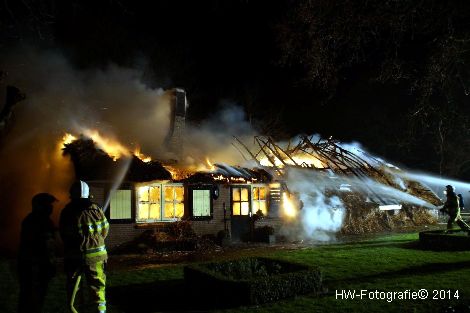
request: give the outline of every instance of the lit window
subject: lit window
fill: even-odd
[[[265,216],[267,216],[268,212],[267,201],[267,188],[265,187],[258,186],[252,188],[252,202],[253,212],[256,213],[259,209],[263,214]]]
[[[112,192],[110,199],[110,220],[123,219],[132,219],[131,208],[131,190],[116,190]]]
[[[232,187],[232,214],[235,215],[249,215],[250,206],[249,205],[249,189],[246,187]]]
[[[206,189],[202,190],[192,190],[192,216],[196,218],[209,217],[211,216],[211,195],[210,190]]]
[[[153,222],[158,221],[173,220],[176,218],[181,218],[184,214],[184,187],[175,185],[154,184],[154,185],[138,187],[137,191],[138,197],[138,207],[136,220],[139,222]]]
[[[164,219],[177,218],[181,218],[184,214],[184,186],[164,186]]]
[[[143,186],[138,188],[138,205],[137,220],[143,221],[156,220],[161,219],[161,203],[160,186]]]

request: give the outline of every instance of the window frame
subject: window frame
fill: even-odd
[[[269,200],[270,190],[269,185],[265,184],[252,184],[251,187],[251,210],[253,210],[254,206],[254,202],[257,201],[259,202],[264,201],[266,204],[266,213],[264,216],[264,217],[268,217],[270,215],[270,211],[269,206],[270,205]],[[265,199],[263,200],[255,200],[253,194],[254,190],[253,189],[256,188],[265,188],[266,190]],[[256,212],[252,212],[252,214],[256,214]]]
[[[251,197],[252,199],[251,190],[251,185],[234,185],[230,186],[230,208],[231,216],[234,217],[239,217],[248,216],[248,217],[252,216],[252,208]],[[233,196],[233,189],[236,189],[234,188],[243,189],[241,188],[249,190],[248,191],[248,200],[246,201],[238,201],[234,201]],[[248,202],[249,207],[248,208],[248,214],[246,215],[241,214],[241,203],[245,203],[243,202]],[[234,202],[239,202],[240,204],[240,214],[235,215],[233,210],[234,206],[233,207]],[[240,192],[240,199],[241,197],[241,190]]]
[[[174,183],[156,182],[158,183],[143,184],[139,184],[135,186],[135,223],[138,224],[152,223],[167,222],[173,222],[181,220],[184,216],[186,211],[186,203],[185,199],[186,195],[186,191],[184,185],[181,183]],[[160,207],[160,218],[156,219],[152,218],[142,219],[139,218],[139,204],[143,201],[140,201],[139,196],[139,188],[146,187],[148,188],[153,187],[160,187],[160,197],[159,201]],[[181,203],[183,204],[183,216],[179,217],[169,218],[164,218],[164,205],[165,207],[164,188],[167,187],[179,187],[183,188],[183,199]],[[177,203],[174,198],[172,203]],[[149,204],[155,202],[148,201]]]
[[[200,186],[192,186],[188,187],[188,193],[189,215],[191,220],[212,220],[214,216],[214,206],[213,201],[214,201],[212,196],[213,194],[213,190],[214,186],[210,185],[204,185]],[[194,213],[194,204],[193,191],[197,190],[208,190],[209,192],[210,214],[209,216],[195,216]]]
[[[109,197],[110,197],[108,210],[107,210],[106,214],[107,220],[108,218],[109,223],[127,223],[132,222],[135,216],[134,211],[132,205],[134,198],[134,194],[132,189],[130,188],[119,188],[115,190],[109,190]],[[130,216],[129,218],[119,219],[113,219],[111,216],[112,207],[111,206],[112,199],[111,198],[111,192],[115,191],[113,192],[122,191],[129,191],[130,193],[129,205],[130,207]]]

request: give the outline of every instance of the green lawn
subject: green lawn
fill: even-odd
[[[261,306],[230,309],[226,312],[240,312],[248,310],[254,312],[435,312],[441,312],[447,305],[461,302],[470,303],[470,252],[439,252],[419,250],[416,245],[418,233],[382,236],[369,240],[340,244],[333,244],[295,250],[254,250],[240,252],[244,255],[265,255],[322,267],[327,292],[318,298],[308,295]],[[173,311],[181,308],[186,299],[183,278],[183,264],[142,269],[111,271],[108,276],[108,312],[142,312],[147,310],[136,308],[137,304],[146,308],[153,307],[153,311]],[[396,300],[389,302],[385,300],[353,299],[336,299],[336,292],[343,290],[354,290],[358,293],[362,290],[392,292],[416,291],[425,288],[429,293],[428,300]],[[0,312],[15,312],[18,285],[12,269],[11,261],[2,260],[0,264]],[[65,312],[64,276],[60,275],[53,280],[46,304],[46,312]],[[452,298],[458,290],[459,299],[433,300],[434,290],[450,290]],[[201,308],[196,302],[191,308],[200,312]]]

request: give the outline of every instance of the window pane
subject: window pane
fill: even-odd
[[[267,207],[267,205],[266,201],[260,201],[259,204],[260,209],[263,213],[265,217],[266,216],[268,215]]]
[[[183,217],[184,213],[184,204],[182,203],[178,203],[176,204],[175,213],[175,217],[179,217],[179,218]]]
[[[249,199],[249,193],[248,188],[241,188],[241,201],[248,201]]]
[[[193,190],[193,216],[210,216],[210,191],[208,190]]]
[[[253,201],[253,213],[255,213],[260,209],[259,205],[259,201]]]
[[[240,188],[233,188],[232,191],[232,200],[235,201],[240,201]]]
[[[149,204],[147,203],[139,203],[138,214],[138,218],[141,219],[147,219],[149,216]]]
[[[174,187],[166,186],[165,185],[164,192],[164,197],[165,201],[173,201],[174,199]]]
[[[173,202],[166,202],[164,206],[164,218],[173,218],[175,213],[174,206]]]
[[[161,214],[160,213],[160,204],[153,204],[153,202],[150,206],[150,217],[148,218],[155,219],[160,219]]]
[[[233,215],[241,215],[240,202],[234,202],[233,205]]]
[[[252,192],[253,201],[254,200],[259,200],[259,187],[253,187]],[[254,212],[256,212],[255,210]]]
[[[110,219],[131,219],[131,190],[116,190],[111,194],[110,205]]]
[[[247,202],[242,202],[241,205],[241,215],[248,215],[249,211],[249,203]]]
[[[183,202],[184,200],[184,187],[182,186],[177,186],[179,187],[174,187],[175,189],[175,198],[177,202]]]
[[[147,187],[139,187],[138,190],[139,197],[139,201],[149,201],[149,188]]]
[[[259,200],[266,200],[267,196],[267,188],[265,187],[259,187]]]
[[[150,201],[154,203],[160,203],[160,187],[158,186],[154,187],[150,187]]]

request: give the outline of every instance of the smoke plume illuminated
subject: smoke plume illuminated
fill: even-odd
[[[68,158],[62,156],[60,143],[64,134],[70,132],[75,135],[98,129],[105,137],[118,138],[128,149],[140,147],[145,153],[158,154],[164,152],[163,141],[168,130],[170,109],[162,89],[151,89],[141,82],[139,71],[112,65],[103,70],[75,70],[62,55],[53,51],[39,51],[30,47],[12,50],[1,57],[0,68],[6,73],[0,96],[4,99],[5,85],[13,85],[26,94],[26,99],[16,105],[10,129],[0,140],[0,187],[0,218],[1,238],[12,238],[1,242],[10,249],[16,247],[20,222],[31,210],[30,202],[33,195],[40,192],[51,192],[61,201],[55,205],[54,218],[58,216],[60,209],[68,200],[68,189],[74,177],[72,165]]]
[[[248,145],[253,143],[253,136],[257,134],[253,128],[248,122],[242,108],[230,102],[223,102],[221,108],[214,115],[210,116],[199,125],[188,124],[184,145],[184,154],[186,158],[182,160],[185,164],[189,165],[197,163],[207,163],[207,158],[211,163],[223,162],[229,164],[238,164],[242,165],[245,161],[241,155],[232,144],[234,140],[233,136],[236,136]]]
[[[287,174],[287,182],[290,191],[298,196],[302,204],[302,208],[300,213],[303,232],[294,235],[322,241],[331,239],[329,234],[336,232],[341,228],[344,215],[345,209],[340,199],[336,196],[326,196],[325,191],[334,185],[328,183],[328,179],[323,177],[317,173],[313,171],[298,169],[290,169]]]

